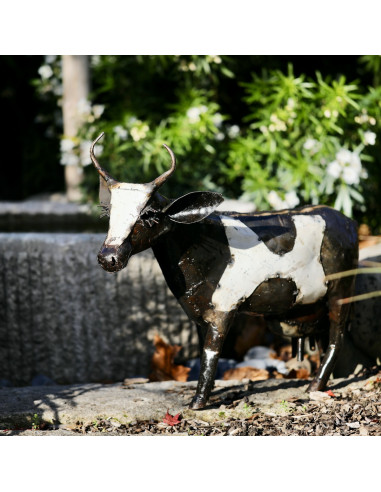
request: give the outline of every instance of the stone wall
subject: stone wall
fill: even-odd
[[[148,374],[152,354],[154,349],[152,341],[156,332],[170,343],[183,345],[185,358],[197,357],[198,349],[197,334],[166,285],[160,269],[150,250],[132,257],[127,268],[116,274],[110,274],[102,270],[97,262],[96,255],[104,239],[104,234],[77,234],[14,233],[0,235],[0,379],[7,379],[15,385],[27,385],[36,374],[44,374],[58,383],[89,382],[112,380],[116,381],[128,377]]]
[[[96,256],[106,234],[0,233],[0,380],[7,380],[16,385],[27,385],[36,375],[43,374],[58,383],[117,381],[127,377],[145,376],[149,374],[155,332],[170,343],[182,345],[184,359],[198,357],[198,343],[196,329],[185,315],[167,286],[160,269],[150,250],[131,258],[127,268],[116,274],[110,274],[101,269],[97,262]],[[374,298],[366,301],[354,303],[354,319],[335,370],[336,377],[348,376],[359,365],[373,365],[381,359],[381,298]],[[259,318],[240,318],[230,333],[232,338],[225,343],[225,349],[237,347],[236,342],[242,341],[245,350],[253,344],[263,344],[264,327]],[[381,274],[358,275],[356,283],[357,294],[381,289]],[[381,260],[381,243],[374,250],[360,251],[361,259]],[[225,358],[234,355],[225,352]]]

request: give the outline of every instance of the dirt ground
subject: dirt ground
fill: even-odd
[[[98,420],[93,423],[85,425],[78,423],[72,431],[87,434],[95,432],[110,433],[121,435],[159,435],[238,436],[351,436],[355,435],[366,436],[381,436],[381,372],[377,371],[378,375],[359,388],[330,390],[326,392],[315,392],[304,400],[293,398],[279,402],[283,411],[279,414],[257,411],[255,404],[246,396],[241,398],[233,392],[226,397],[219,413],[221,420],[210,422],[193,418],[182,418],[177,425],[169,425],[163,422],[147,421],[134,421],[126,425],[111,420]],[[234,408],[241,407],[243,416],[226,418],[224,407],[228,410]]]
[[[223,382],[224,386],[216,386],[211,398],[209,407],[200,411],[188,410],[187,405],[195,390],[194,385],[177,383],[171,387],[172,382],[162,383],[152,383],[113,388],[125,402],[129,401],[134,407],[138,406],[144,391],[149,391],[151,395],[149,405],[159,408],[150,388],[158,388],[158,397],[162,402],[159,413],[161,417],[147,418],[138,418],[142,413],[141,409],[135,416],[124,419],[116,414],[82,418],[68,419],[63,423],[35,419],[28,428],[9,427],[0,429],[0,435],[7,436],[27,435],[112,436],[134,435],[151,436],[159,435],[170,436],[353,436],[381,436],[381,367],[377,366],[350,380],[332,380],[326,392],[305,393],[305,381],[291,380],[286,382],[273,379],[267,381],[232,383]],[[93,394],[89,393],[88,398],[93,401]],[[170,407],[165,415],[166,404]],[[78,413],[83,404],[79,403]],[[178,414],[172,408],[180,410]],[[141,402],[142,407],[148,403]]]

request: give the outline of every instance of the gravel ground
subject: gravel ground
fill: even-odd
[[[317,392],[305,394],[305,398],[293,397],[274,403],[265,410],[258,408],[258,396],[253,391],[252,383],[247,383],[243,391],[238,392],[232,388],[225,394],[223,401],[219,400],[219,406],[214,405],[214,417],[202,412],[187,412],[174,419],[175,426],[155,419],[145,420],[133,420],[123,423],[115,417],[97,418],[91,421],[78,421],[72,424],[52,425],[35,423],[31,429],[2,429],[0,435],[68,435],[72,436],[95,435],[101,436],[112,435],[134,435],[151,436],[155,435],[174,436],[310,436],[381,436],[381,367],[376,367],[369,371],[358,376],[356,384],[336,383],[326,392]],[[184,391],[191,395],[195,389],[189,388]],[[218,394],[212,400],[219,399]]]

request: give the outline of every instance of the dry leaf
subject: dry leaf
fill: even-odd
[[[149,381],[161,381],[174,380],[182,382],[186,382],[191,369],[181,365],[177,365],[173,362],[176,355],[181,350],[181,346],[177,345],[170,345],[166,343],[156,334],[154,339],[155,351],[152,357],[151,366],[151,373],[149,376]]]
[[[239,367],[237,368],[230,369],[225,372],[223,376],[223,380],[240,380],[244,379],[257,380],[265,380],[270,378],[270,375],[268,371],[263,369],[258,369],[251,367]]]
[[[291,369],[287,375],[288,376],[284,376],[288,379],[308,379],[310,375],[310,371],[309,371],[305,368],[301,368],[299,369]]]
[[[283,361],[286,362],[292,358],[292,347],[289,343],[289,345],[282,346],[278,349],[279,355],[275,356],[270,355],[271,358],[275,358]]]
[[[335,394],[330,390],[326,391],[325,393],[331,397],[335,397]]]
[[[180,422],[180,413],[179,413],[174,416],[170,415],[167,409],[167,412],[162,422],[170,426],[178,425]]]

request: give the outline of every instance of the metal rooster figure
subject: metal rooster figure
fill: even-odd
[[[205,406],[212,390],[219,357],[229,329],[238,313],[245,312],[254,315],[263,315],[270,329],[279,334],[292,337],[295,356],[302,359],[305,338],[309,338],[310,347],[318,342],[325,354],[317,374],[309,386],[308,391],[323,390],[335,364],[349,319],[349,305],[341,305],[337,300],[353,295],[354,279],[347,277],[328,282],[324,281],[327,275],[357,267],[358,241],[356,223],[335,210],[325,206],[307,206],[296,209],[248,214],[214,211],[223,200],[221,194],[210,192],[193,192],[171,201],[157,191],[175,171],[176,159],[170,148],[164,145],[171,158],[170,169],[150,183],[142,184],[123,183],[115,180],[99,164],[94,154],[94,146],[104,134],[103,132],[91,145],[90,156],[100,176],[100,201],[105,213],[110,217],[108,234],[98,254],[98,262],[107,272],[116,272],[126,267],[129,257],[151,247],[169,287],[189,318],[197,324],[200,346],[201,370],[196,393],[189,408],[200,409]]]

